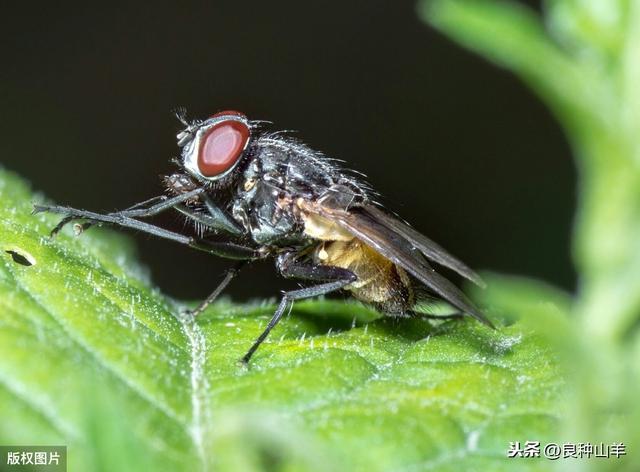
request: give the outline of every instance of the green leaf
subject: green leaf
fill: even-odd
[[[270,304],[236,304],[223,300],[195,321],[179,315],[181,306],[151,287],[127,239],[109,230],[93,228],[77,238],[69,227],[53,240],[46,236],[58,218],[48,214],[30,215],[33,197],[23,180],[0,169],[0,418],[0,444],[68,444],[70,470],[457,470],[544,470],[544,459],[506,459],[510,441],[554,441],[563,408],[563,377],[550,344],[524,323],[514,321],[514,306],[526,317],[564,316],[565,302],[532,285],[526,292],[529,301],[519,305],[505,295],[509,279],[496,278],[481,300],[495,319],[503,315],[511,324],[494,331],[472,321],[454,321],[433,325],[424,320],[380,319],[376,313],[358,304],[318,300],[297,304],[292,313],[275,330],[247,369],[236,362],[263,328],[274,307]],[[520,280],[517,287],[530,286]]]

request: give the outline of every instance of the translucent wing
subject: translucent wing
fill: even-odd
[[[361,210],[368,214],[379,223],[406,239],[411,245],[422,253],[428,259],[452,270],[483,288],[487,286],[479,275],[436,243],[420,233],[406,223],[372,205],[364,205]]]
[[[379,253],[404,269],[433,292],[452,305],[486,325],[493,327],[491,323],[454,284],[436,272],[425,259],[420,249],[419,249],[402,234],[390,228],[364,208],[354,208],[347,211],[329,208],[317,203],[308,203],[303,206],[303,210],[322,216],[334,222],[374,249]]]

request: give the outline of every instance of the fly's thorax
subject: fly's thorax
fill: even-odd
[[[256,140],[249,150],[252,157],[243,171],[242,176],[236,187],[237,194],[232,211],[233,217],[249,231],[255,241],[260,244],[284,245],[305,239],[336,240],[347,240],[353,237],[349,233],[335,224],[321,217],[312,215],[302,210],[298,201],[326,203],[330,206],[346,210],[356,203],[363,201],[364,192],[350,184],[350,180],[342,174],[322,156],[303,145],[292,140],[266,136]]]
[[[303,195],[310,199],[315,199],[319,197],[328,189],[337,183],[342,177],[340,171],[325,157],[301,143],[292,139],[280,136],[267,135],[257,140],[256,145],[256,158],[260,161],[264,174],[270,178],[278,178],[282,189],[293,195]]]
[[[290,205],[282,205],[283,201],[289,199],[289,194],[284,187],[284,179],[278,168],[273,161],[265,161],[259,158],[255,158],[249,163],[236,187],[236,194],[232,207],[232,217],[247,230],[257,244],[283,246],[299,241],[302,237],[302,224],[298,217],[291,209]]]

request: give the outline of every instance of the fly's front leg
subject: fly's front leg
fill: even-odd
[[[162,212],[176,207],[184,202],[195,198],[204,193],[204,188],[197,188],[197,189],[169,198],[161,196],[159,197],[155,197],[146,201],[135,205],[125,210],[110,213],[116,215],[120,215],[134,218],[139,217],[148,217],[156,215]],[[159,200],[159,202],[147,208],[142,208],[140,207],[155,200]]]
[[[157,204],[147,209],[136,209],[137,205],[126,210],[116,213],[124,216],[133,217],[143,217],[152,216],[170,208],[174,209],[191,219],[204,225],[209,229],[216,230],[221,230],[233,236],[240,236],[244,234],[243,228],[226,214],[223,210],[219,208],[211,198],[201,187],[173,198],[164,200]],[[207,210],[207,213],[203,213],[192,210],[182,203],[196,197],[203,202]]]
[[[218,209],[218,213],[212,214],[210,208],[208,214],[195,211],[182,205],[178,205],[174,208],[191,220],[199,223],[212,230],[221,230],[233,236],[240,236],[244,234],[243,229],[235,222],[231,223],[232,220],[227,217],[222,211]]]
[[[159,195],[146,200],[135,204],[125,210],[130,210],[139,209],[144,207],[153,203],[157,203],[161,202],[166,201],[169,197],[165,195]]]
[[[153,216],[170,209],[175,209],[192,220],[200,223],[213,230],[221,230],[233,236],[240,236],[244,234],[243,228],[223,212],[204,191],[202,187],[171,198],[164,196],[158,196],[137,204],[125,210],[109,213],[105,216],[116,218],[144,218]],[[67,207],[40,205],[34,205],[34,213],[45,211],[67,214],[51,232],[52,237],[56,235],[65,225],[75,220],[84,218],[93,220],[80,225],[80,231],[86,230],[95,223],[107,223],[116,224],[112,218],[108,221],[103,218],[99,220],[95,218],[95,213],[78,210]],[[197,212],[183,205],[183,203],[194,198],[198,198],[205,204],[208,214]],[[155,204],[145,208],[150,202]]]
[[[205,225],[214,230],[220,230],[234,236],[242,236],[245,232],[244,228],[241,226],[222,209],[207,192],[203,192],[197,196],[204,205],[206,212],[196,212],[188,208],[182,207],[176,207],[176,209],[191,219]],[[181,173],[177,173],[172,175],[165,177],[165,183],[167,187],[172,189],[177,192],[182,193],[199,187],[199,184],[190,177]]]
[[[106,223],[118,225],[119,221],[123,221],[138,217],[144,217],[153,216],[163,211],[173,208],[183,202],[195,197],[204,191],[203,189],[197,189],[190,192],[171,198],[156,197],[136,205],[126,210],[111,213],[104,215],[83,210],[78,210],[73,208],[53,205],[34,205],[33,213],[46,212],[56,213],[66,215],[51,232],[51,236],[55,236],[65,225],[75,220],[82,219],[91,220],[81,226],[83,230],[95,223]],[[139,208],[139,206],[144,205],[155,200],[161,200],[161,201],[147,208]]]
[[[41,206],[35,205],[35,212],[44,211],[66,215],[62,221],[67,223],[72,220],[88,220],[94,223],[104,223],[132,229],[185,245],[220,257],[241,260],[251,260],[265,257],[264,251],[251,247],[229,242],[215,242],[183,235],[140,221],[128,216],[123,212],[114,213],[105,215],[66,207],[54,206]]]
[[[71,216],[67,216],[60,221],[52,230],[50,233],[51,236],[55,236],[64,226],[77,218]],[[157,196],[139,203],[138,203],[127,209],[127,210],[131,210],[139,208],[144,206],[153,202],[161,201],[167,198],[166,196]],[[33,214],[44,211],[48,211],[48,206],[44,205],[34,205]],[[80,233],[84,231],[94,225],[90,222],[85,222],[79,225],[79,231]]]
[[[217,228],[225,231],[233,235],[239,236],[245,233],[244,228],[238,223],[227,215],[213,200],[207,193],[203,193],[200,198],[204,203],[210,215],[217,223]]]
[[[283,293],[277,308],[267,326],[241,360],[244,364],[248,363],[255,352],[280,320],[288,305],[296,300],[310,298],[326,294],[341,289],[357,280],[356,275],[349,270],[333,266],[315,265],[308,262],[302,262],[296,259],[296,253],[286,253],[278,257],[277,262],[278,269],[284,277],[320,282],[325,282],[310,287]]]

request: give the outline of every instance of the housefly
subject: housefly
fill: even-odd
[[[164,178],[166,193],[119,212],[101,214],[59,206],[36,205],[35,211],[46,211],[65,215],[52,234],[71,221],[84,221],[79,227],[85,229],[94,224],[109,224],[133,229],[177,242],[208,253],[237,261],[214,291],[191,314],[196,315],[204,310],[223,290],[247,261],[273,257],[277,269],[283,277],[307,282],[309,286],[283,293],[272,318],[242,359],[246,364],[293,301],[322,295],[341,290],[393,317],[420,316],[414,309],[423,296],[443,299],[455,308],[458,316],[466,314],[489,326],[490,322],[455,285],[434,270],[432,263],[452,270],[479,285],[483,285],[478,275],[460,261],[374,201],[374,192],[354,173],[344,169],[335,161],[282,133],[269,132],[263,129],[262,122],[252,121],[238,111],[222,111],[202,121],[188,122],[181,113],[178,117],[186,127],[176,135],[182,156],[177,162],[180,171]],[[177,210],[196,226],[195,237],[166,230],[142,220],[167,210]]]

